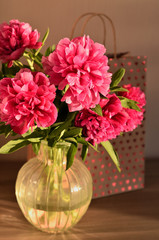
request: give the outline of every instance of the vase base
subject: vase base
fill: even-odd
[[[40,230],[45,232],[52,233],[59,233],[65,231],[75,225],[81,218],[85,213],[86,212],[89,205],[89,203],[88,203],[78,208],[70,210],[62,211],[46,211],[32,208],[28,208],[27,212],[25,212],[25,216],[30,223]]]

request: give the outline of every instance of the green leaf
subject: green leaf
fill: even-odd
[[[80,143],[84,145],[87,145],[88,147],[88,145],[96,151],[99,152],[97,148],[95,147],[97,146],[94,146],[89,142],[85,140],[85,139],[81,137],[77,137],[76,139],[78,143]]]
[[[34,71],[34,67],[33,64],[34,66],[34,61],[28,58],[26,58],[26,59],[31,70]]]
[[[67,138],[64,139],[64,140],[71,143],[76,143],[77,145],[77,140],[75,138],[71,137]]]
[[[51,52],[51,48],[49,47],[48,47],[45,52],[45,57],[49,56]]]
[[[67,161],[66,170],[67,170],[72,166],[76,152],[77,152],[77,144],[73,143],[72,143],[68,151],[67,156]]]
[[[56,49],[56,45],[54,43],[51,47],[51,52],[52,52]]]
[[[55,49],[57,47],[54,45],[53,44],[50,48],[49,46],[45,52],[45,55],[46,57],[50,55]]]
[[[53,127],[56,127],[61,125],[65,122],[57,122],[53,124]]]
[[[23,63],[19,62],[21,61],[15,60],[14,61],[14,65],[20,68],[24,68],[24,67]],[[13,65],[13,67],[14,67],[14,66]]]
[[[49,28],[48,28],[42,40],[42,44],[40,48],[36,51],[35,55],[36,57],[45,43],[46,40],[49,34]]]
[[[124,68],[120,68],[117,72],[114,73],[112,77],[112,81],[110,85],[110,87],[113,87],[118,85],[122,79],[125,73],[125,69]]]
[[[50,139],[54,138],[58,138],[61,133],[64,129],[67,129],[70,125],[73,119],[75,118],[76,112],[71,112],[73,113],[69,113],[67,118],[65,122],[56,128],[50,133],[49,137]]]
[[[7,138],[12,131],[13,133],[12,127],[11,129],[10,125],[6,125],[5,130],[5,137]]]
[[[2,63],[2,67],[1,70],[3,75],[5,75],[5,68],[7,68],[7,64],[6,63]]]
[[[14,133],[10,126],[11,125],[5,125],[5,123],[4,122],[0,122],[0,135],[3,134],[4,134],[6,138],[11,134],[13,134]]]
[[[63,136],[66,130],[64,130],[66,129],[62,130],[59,136],[57,136],[56,140],[57,138],[57,141],[61,139]]]
[[[138,106],[137,104],[139,103],[135,101],[124,97],[122,96],[118,96],[119,100],[120,99],[122,107],[136,110],[137,111],[141,111],[141,110]]]
[[[37,127],[33,127],[33,129],[30,128],[26,133],[22,135],[24,139],[25,137],[25,139],[32,138],[39,138],[39,137],[43,139],[45,139],[47,137],[48,133],[50,130],[49,126],[48,128]]]
[[[75,137],[81,135],[82,131],[82,128],[72,127],[73,128],[69,128],[65,133],[64,132],[63,139],[66,138],[71,137]]]
[[[52,139],[47,138],[48,146],[53,147],[56,145],[57,141],[58,140],[54,139],[56,140]]]
[[[77,137],[76,139],[78,143],[80,143],[84,145],[88,145],[88,143],[85,139],[81,137]]]
[[[83,145],[82,147],[82,151],[81,156],[83,161],[85,161],[86,157],[87,157],[88,149],[88,145]]]
[[[54,129],[49,135],[48,138],[51,139],[56,137],[57,139],[59,137],[62,131],[66,128],[67,128],[67,124],[65,123],[62,124]]]
[[[77,137],[76,139],[78,143],[80,143],[84,145],[88,145],[88,143],[85,139],[81,137]]]
[[[117,153],[114,149],[112,145],[109,141],[105,141],[107,142],[101,142],[101,144],[105,149],[108,153],[111,158],[115,164],[119,172],[122,171],[120,169],[119,158]]]
[[[111,87],[110,90],[112,92],[128,92],[128,90],[127,89],[122,87],[114,86],[115,87]]]
[[[37,143],[41,142],[42,138],[43,137],[39,137],[35,138],[26,138],[26,140],[32,143]]]
[[[68,85],[70,84],[67,84],[62,92],[63,95],[66,93],[70,86]]]
[[[12,140],[7,143],[0,148],[0,154],[6,154],[11,153],[23,147],[28,145],[29,143],[30,145],[30,142],[24,139],[20,138],[18,139]]]
[[[31,137],[35,137],[36,128],[33,132],[31,128],[30,128],[26,133],[22,134],[23,139],[24,138]]]
[[[93,111],[99,115],[99,116],[103,116],[102,111],[102,109],[100,105],[98,104],[97,103],[96,107],[91,109]]]
[[[0,70],[0,79],[4,78],[4,76],[2,72]]]
[[[14,64],[12,64],[14,65],[10,68],[9,69],[6,63],[3,63],[2,66],[2,76],[5,77],[11,77],[11,79],[14,75],[15,77],[15,74],[19,71],[21,67],[18,65],[18,66]]]
[[[35,56],[34,61],[42,70],[43,68],[43,66],[40,60],[36,57]]]
[[[97,144],[96,146],[94,146],[89,142],[88,141],[88,145],[96,151],[99,152],[97,148]]]

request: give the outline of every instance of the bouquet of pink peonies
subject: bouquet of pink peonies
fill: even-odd
[[[102,144],[120,171],[118,155],[113,148],[109,140],[113,139],[125,132],[132,131],[142,122],[145,102],[145,96],[139,87],[133,87],[130,85],[118,86],[126,71],[122,68],[113,74],[109,72],[108,58],[105,54],[106,50],[102,44],[96,43],[88,36],[78,37],[71,40],[67,38],[60,40],[56,47],[48,47],[44,55],[40,52],[47,38],[49,31],[47,31],[41,43],[39,41],[40,35],[37,30],[33,30],[29,24],[15,20],[11,20],[9,24],[5,23],[0,25],[0,58],[2,65],[0,76],[0,134],[18,136],[0,148],[0,153],[4,154],[13,152],[31,143],[36,154],[37,154],[42,140],[46,140],[49,146],[53,147],[58,142],[64,141],[71,143],[70,147],[67,154],[67,169],[72,165],[77,149],[78,143],[82,144],[82,159],[85,160],[89,146],[98,151],[97,147],[99,143]],[[26,58],[27,64],[24,64],[20,61],[21,57]]]

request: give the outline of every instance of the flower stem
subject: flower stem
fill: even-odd
[[[25,66],[19,61],[17,60],[13,62],[15,63],[14,64],[19,67],[22,68]]]

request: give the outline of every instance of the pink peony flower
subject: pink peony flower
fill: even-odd
[[[16,74],[15,78],[3,78],[0,82],[0,115],[1,121],[6,122],[6,124],[10,124],[12,129],[19,134],[23,134],[28,131],[30,127],[33,127],[36,123],[38,127],[48,127],[56,121],[57,117],[57,110],[53,102],[55,98],[55,86],[52,84],[51,86],[49,79],[43,73],[39,72],[32,72],[28,69],[22,69]]]
[[[47,57],[43,57],[42,61],[45,72],[50,76],[50,81],[56,85],[57,85],[59,90],[63,90],[67,86],[67,90],[63,96],[61,101],[65,101],[68,105],[70,112],[77,111],[84,109],[93,108],[99,103],[100,99],[100,94],[105,96],[108,92],[111,80],[111,76],[112,74],[108,72],[109,67],[108,64],[108,58],[104,55],[106,51],[105,47],[98,43],[94,43],[89,37],[83,36],[85,37],[80,37],[70,40],[67,38],[62,39],[58,44],[54,52]]]
[[[124,127],[124,131],[126,131],[126,132],[134,130],[137,126],[141,124],[143,119],[144,115],[143,116],[145,109],[142,107],[144,107],[146,103],[145,96],[144,92],[141,91],[139,87],[132,87],[131,84],[122,86],[128,90],[128,92],[120,92],[119,95],[138,102],[138,106],[141,110],[141,112],[134,110],[135,109],[124,108],[125,114],[126,112],[129,116],[128,120],[127,121],[125,126]]]
[[[25,48],[28,48],[35,49],[39,48],[42,44],[41,42],[37,42],[40,36],[37,30],[33,31],[31,27],[28,23],[20,22],[17,20],[12,20],[8,23],[10,24],[5,23],[1,24],[0,27],[0,60],[4,63],[8,62],[9,66],[13,65],[12,64],[12,60],[16,60],[19,59],[25,50]]]
[[[111,139],[116,138],[124,129],[124,127],[129,117],[127,113],[123,111],[123,108],[119,99],[115,94],[108,94],[107,97],[107,99],[101,99],[100,104],[103,113],[103,117],[105,117],[110,124],[109,133],[108,131],[109,139]]]
[[[83,129],[83,134],[86,138],[86,140],[90,142],[94,145],[96,143],[100,143],[100,142],[109,140],[115,138],[123,131],[125,123],[129,117],[126,113],[122,111],[121,101],[117,98],[115,94],[109,95],[108,93],[107,98],[108,99],[103,99],[100,101],[100,105],[102,109],[103,116],[100,116],[93,112],[92,110],[86,109],[83,110],[78,113],[75,120],[75,126],[84,128]]]
[[[77,114],[75,121],[75,126],[83,128],[82,134],[86,137],[85,140],[90,142],[91,144],[95,145],[96,142],[97,144],[108,139],[107,132],[107,130],[110,126],[109,122],[103,117],[98,115],[91,110],[87,109],[84,109]]]

